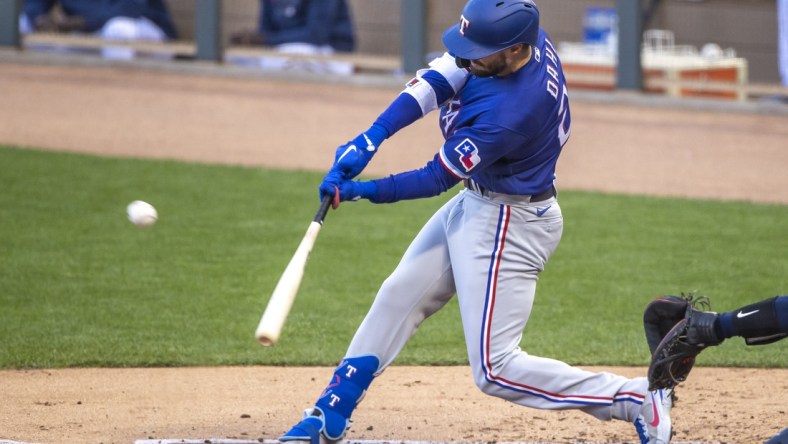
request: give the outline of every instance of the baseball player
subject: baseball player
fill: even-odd
[[[736,336],[743,337],[747,345],[765,345],[788,337],[788,296],[771,297],[727,312],[700,311],[694,307],[707,304],[708,297],[690,295],[685,297],[665,296],[656,299],[647,306],[644,315],[644,322],[646,337],[653,354],[648,377],[653,388],[671,388],[686,379],[694,364],[696,356],[707,347],[719,345],[725,340]],[[770,440],[765,444],[788,444],[788,427]]]
[[[649,392],[647,377],[631,379],[609,373],[591,373],[555,360],[530,355],[519,348],[523,331],[531,314],[537,279],[562,237],[563,219],[554,184],[556,162],[570,134],[571,117],[566,83],[557,51],[545,31],[539,28],[539,12],[532,0],[470,0],[462,11],[459,23],[446,30],[442,37],[448,52],[421,70],[369,129],[336,151],[335,163],[320,186],[320,193],[334,196],[336,202],[364,198],[378,204],[434,196],[462,182],[465,188],[433,215],[410,245],[397,267],[383,284],[341,362],[314,407],[306,410],[304,419],[281,437],[280,441],[329,442],[342,440],[349,428],[351,415],[373,380],[389,366],[422,322],[457,294],[469,359],[476,385],[485,393],[536,409],[579,409],[602,420],[618,419],[633,422],[642,443],[668,443],[671,436],[671,393],[660,390]],[[439,107],[439,125],[446,141],[424,168],[370,181],[354,181],[387,137]]]
[[[67,33],[78,32],[94,34],[107,40],[144,41],[160,42],[177,38],[177,33],[165,0],[125,1],[102,0],[25,0],[19,29],[24,33],[36,31],[45,32],[62,32]],[[129,59],[135,56],[133,49],[120,47],[107,47],[102,49],[102,54],[105,58],[118,59]],[[57,3],[64,14],[61,18],[51,13]]]
[[[691,306],[693,297],[664,296],[653,301],[647,306],[644,316],[648,340],[653,353],[666,334],[663,334],[656,338],[649,338],[649,330],[654,331],[650,326],[655,326],[658,331],[661,325],[674,326],[680,321],[687,319],[686,324],[682,325],[686,338],[681,338],[691,345],[705,347],[718,345],[725,340],[735,336],[744,337],[746,345],[761,345],[775,342],[788,336],[788,296],[779,296],[766,299],[731,311],[719,313],[698,310]]]
[[[274,47],[280,52],[310,54],[331,54],[335,52],[352,52],[355,47],[355,32],[350,7],[346,0],[260,0],[260,10],[257,29],[240,31],[231,36],[230,41],[235,44],[255,46],[260,45]]]

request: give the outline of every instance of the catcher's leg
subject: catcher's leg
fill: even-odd
[[[788,336],[788,296],[779,296],[760,301],[756,303],[728,312],[720,313],[718,320],[718,333],[721,339],[725,339],[735,336],[742,336],[748,345],[761,345],[771,343],[784,338]]]

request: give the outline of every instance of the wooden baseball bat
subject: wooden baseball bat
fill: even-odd
[[[321,204],[315,216],[298,247],[279,280],[270,298],[256,330],[256,337],[262,346],[272,346],[276,344],[286,319],[289,313],[302,280],[309,255],[320,231],[324,219],[331,205],[332,197],[327,195],[322,198]]]

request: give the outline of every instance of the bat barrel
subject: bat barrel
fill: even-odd
[[[324,196],[320,206],[304,237],[279,280],[271,296],[255,333],[256,338],[261,345],[268,347],[276,344],[286,319],[294,301],[301,282],[308,258],[332,201],[331,196]]]

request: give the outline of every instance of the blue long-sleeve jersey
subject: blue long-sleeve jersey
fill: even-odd
[[[85,20],[86,32],[95,32],[102,28],[106,22],[115,17],[139,18],[144,17],[152,21],[171,39],[177,38],[177,33],[166,4],[163,0],[24,0],[23,11],[33,24],[36,18],[48,13],[57,3],[66,15],[79,16]]]
[[[441,111],[440,125],[446,140],[440,154],[441,163],[458,178],[470,178],[489,190],[502,193],[522,195],[539,193],[549,188],[555,179],[556,163],[562,148],[569,135],[571,121],[565,80],[556,51],[543,30],[529,62],[513,74],[502,78],[470,78],[464,87]]]
[[[471,178],[489,191],[517,195],[533,195],[544,191],[553,185],[557,160],[570,133],[571,118],[565,78],[556,50],[544,31],[540,29],[538,42],[529,61],[513,74],[502,77],[479,78],[447,63],[436,63],[427,71],[420,74],[375,122],[385,127],[390,135],[425,114],[440,107],[440,126],[446,141],[438,154],[425,168],[375,181],[377,193],[370,199],[375,202],[392,202],[398,200],[432,196],[444,191],[463,179]]]

